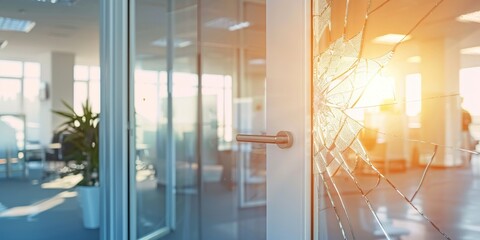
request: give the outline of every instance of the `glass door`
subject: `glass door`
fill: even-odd
[[[198,221],[199,212],[197,139],[198,135],[198,92],[199,80],[197,72],[197,1],[175,1],[171,0],[157,1],[138,0],[130,2],[134,16],[135,48],[133,69],[133,103],[135,111],[135,132],[130,163],[131,173],[134,177],[131,182],[131,199],[130,206],[132,218],[130,225],[133,239],[156,239],[163,237],[170,239],[198,239]]]
[[[245,129],[260,134],[265,131],[265,22],[266,6],[264,1],[182,1],[166,0],[160,1],[139,0],[130,2],[134,53],[134,60],[132,66],[131,101],[135,114],[135,136],[131,137],[130,174],[130,188],[131,239],[265,239],[266,190],[265,145],[254,148],[235,143],[235,134]]]
[[[310,143],[309,92],[310,86],[309,15],[309,0],[301,4],[284,1],[269,5],[264,1],[239,0],[233,1],[160,1],[138,0],[130,3],[133,10],[134,58],[131,85],[131,103],[135,112],[134,135],[131,139],[130,172],[130,229],[132,239],[307,239],[310,235]],[[275,134],[282,129],[291,132],[296,142],[290,149],[284,149],[260,143],[241,143],[234,140],[237,133],[261,135]],[[285,31],[285,26],[295,32]],[[268,19],[267,11],[273,13]]]
[[[199,27],[201,44],[202,110],[201,174],[200,195],[201,217],[201,239],[223,239],[227,240],[246,239],[266,239],[266,188],[267,184],[265,162],[265,146],[239,143],[235,139],[236,133],[265,134],[265,115],[266,35],[266,1],[233,0],[235,1],[211,0],[200,2],[201,13]]]

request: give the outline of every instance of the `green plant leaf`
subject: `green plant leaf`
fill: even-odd
[[[63,105],[69,109],[71,113],[75,114],[75,111],[73,107],[69,105],[66,101],[62,100]]]
[[[98,127],[99,119],[99,114],[94,113],[92,110],[92,106],[88,99],[82,106],[83,114],[76,113],[73,107],[64,101],[62,101],[63,104],[69,111],[51,111],[54,113],[66,119],[57,130],[58,133],[63,133],[67,134],[64,140],[67,143],[71,144],[74,149],[64,155],[69,159],[74,159],[77,163],[85,166],[85,168],[81,170],[74,170],[83,173],[84,180],[78,185],[93,185],[99,179],[92,179],[92,172],[98,172],[99,162],[99,131]]]

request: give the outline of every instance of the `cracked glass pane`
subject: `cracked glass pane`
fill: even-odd
[[[314,0],[312,8],[313,46],[313,129],[315,209],[315,239],[480,239],[480,218],[474,213],[480,211],[477,201],[480,197],[480,160],[478,142],[480,135],[480,100],[478,76],[480,76],[480,37],[479,16],[480,2],[468,0],[428,0],[424,1],[406,0]]]

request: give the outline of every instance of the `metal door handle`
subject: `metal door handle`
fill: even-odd
[[[293,143],[293,138],[292,134],[288,131],[279,131],[276,136],[266,135],[255,135],[237,134],[235,139],[239,142],[245,142],[264,143],[268,143],[275,144],[282,149],[291,147]]]

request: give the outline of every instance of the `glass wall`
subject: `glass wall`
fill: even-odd
[[[131,210],[136,219],[132,223],[137,238],[147,239],[158,237],[165,239],[265,239],[266,184],[265,167],[265,145],[237,144],[234,139],[237,132],[263,134],[265,129],[265,3],[261,1],[156,1],[137,0],[135,4],[135,41],[133,93],[136,126],[134,150],[135,156],[131,164],[136,176]]]
[[[313,36],[313,61],[314,113],[313,118],[315,193],[315,239],[474,239],[480,237],[476,228],[480,223],[480,219],[474,213],[477,209],[479,162],[479,98],[473,92],[479,89],[478,80],[480,32],[478,17],[479,3],[470,1],[373,1],[314,0],[312,14]]]
[[[23,1],[1,0],[0,5],[0,239],[98,239],[98,206],[97,210],[97,224],[88,224],[82,212],[87,207],[80,203],[80,197],[75,187],[84,177],[87,169],[99,170],[94,164],[89,164],[80,151],[67,140],[67,133],[61,125],[67,119],[51,111],[70,111],[62,102],[74,107],[77,112],[87,99],[95,102],[95,94],[98,100],[99,91],[89,97],[87,89],[79,87],[74,82],[74,65],[99,66],[99,1]],[[99,110],[95,104],[93,122]],[[74,94],[79,101],[74,102]]]
[[[203,89],[202,102],[203,106],[202,151],[202,186],[201,205],[202,239],[265,239],[266,187],[265,144],[238,144],[235,140],[236,133],[257,134],[265,134],[265,19],[266,7],[264,1],[242,1],[210,1],[202,2],[201,26]],[[226,76],[223,80],[219,77],[218,81],[208,80],[209,74],[217,74]],[[214,84],[219,88],[216,93],[207,89]],[[222,91],[221,86],[226,86]]]
[[[136,217],[136,223],[133,223],[137,238],[165,237],[169,239],[199,239],[199,202],[198,169],[199,163],[198,152],[198,90],[199,84],[197,51],[197,1],[175,1],[167,0],[154,2],[153,1],[135,1],[135,44],[134,104],[136,125],[135,138],[135,156],[134,165],[136,178],[134,192],[134,200],[130,206],[133,213]]]

